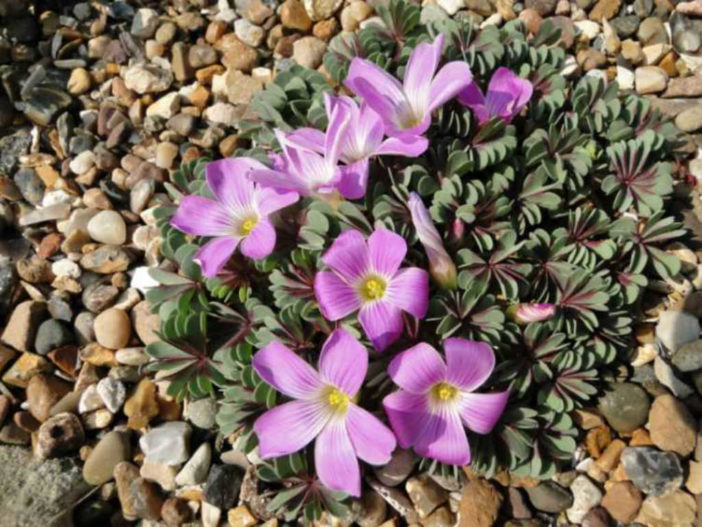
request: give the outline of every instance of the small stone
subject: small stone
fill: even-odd
[[[667,361],[660,356],[656,356],[654,360],[654,370],[656,379],[664,386],[670,389],[671,392],[678,397],[685,398],[693,394],[694,390],[679,378],[676,373]]]
[[[136,12],[132,21],[131,30],[131,34],[139,38],[146,39],[153,37],[157,29],[159,22],[159,18],[158,14],[154,9],[146,8],[139,8]]]
[[[465,0],[438,0],[438,4],[445,12],[451,16],[455,15],[457,12],[465,7]]]
[[[166,45],[171,43],[175,36],[177,31],[177,26],[171,22],[165,22],[158,27],[154,36],[155,39],[159,44]]]
[[[244,472],[242,468],[234,465],[214,465],[211,469],[205,485],[205,492],[204,501],[220,509],[228,509],[232,507],[238,498],[243,478]]]
[[[148,107],[146,111],[147,117],[156,117],[167,120],[176,115],[180,109],[180,94],[177,92],[172,92],[160,98]]]
[[[40,356],[33,353],[26,352],[22,354],[12,365],[8,371],[3,375],[2,380],[4,383],[21,388],[26,388],[31,378],[40,373],[47,371],[51,369],[50,363]]]
[[[694,524],[696,516],[696,512],[697,506],[694,498],[688,494],[682,491],[676,491],[672,493],[664,496],[648,496],[644,501],[635,522],[650,527],[688,527]]]
[[[298,0],[287,0],[280,6],[280,16],[283,26],[290,29],[306,32],[312,28],[312,21],[309,17],[302,3]]]
[[[479,479],[472,480],[465,486],[460,499],[459,508],[460,525],[467,527],[488,527],[494,525],[497,519],[502,499],[502,495],[496,490],[494,486],[485,480]]]
[[[132,260],[131,254],[121,247],[109,245],[105,245],[83,256],[80,261],[80,265],[87,270],[102,274],[111,274],[127,270]]]
[[[358,503],[359,507],[357,522],[360,527],[376,527],[381,525],[387,514],[387,505],[385,501],[377,492],[370,490],[362,494],[361,499]],[[241,518],[247,521],[244,511],[237,515],[237,525],[240,525]],[[235,525],[230,519],[230,527]],[[427,525],[431,516],[426,520],[425,525]]]
[[[169,71],[152,64],[136,64],[127,68],[123,77],[127,88],[139,94],[156,93],[167,90],[173,82],[173,73]]]
[[[603,53],[593,48],[588,48],[578,52],[577,59],[578,64],[587,72],[591,70],[603,67],[607,64],[607,59]]]
[[[256,49],[243,43],[237,38],[233,38],[227,45],[223,52],[222,63],[226,68],[237,70],[247,73],[252,71],[259,61],[259,55]],[[198,71],[200,82],[211,84],[212,79],[215,74],[219,74],[224,70],[220,65],[216,65],[204,70]]]
[[[224,85],[224,91],[229,102],[233,104],[249,104],[257,92],[261,90],[263,86],[260,81],[237,70],[228,70],[223,76],[215,76],[214,80],[221,78]],[[213,92],[214,90],[214,81],[213,83]]]
[[[638,39],[643,46],[646,46],[656,44],[668,44],[668,34],[662,21],[656,17],[649,17],[642,21],[638,29],[637,35]]]
[[[546,481],[534,487],[525,487],[530,501],[537,510],[549,513],[559,513],[571,507],[573,503],[573,495],[566,489],[552,481]]]
[[[702,105],[697,105],[697,106],[685,109],[676,116],[675,123],[678,128],[684,132],[693,133],[702,129]]]
[[[640,491],[629,481],[624,481],[620,482],[614,482],[608,489],[602,501],[602,505],[616,521],[627,524],[633,521],[640,509],[643,497]]]
[[[599,401],[598,408],[611,427],[621,433],[629,433],[643,425],[647,420],[650,404],[648,396],[640,386],[630,383],[610,383]]]
[[[663,94],[662,97],[668,98],[687,97],[697,97],[702,96],[702,74],[699,74],[686,77],[671,79],[667,89]]]
[[[86,459],[83,469],[83,476],[86,481],[92,485],[101,485],[112,479],[115,468],[120,462],[128,460],[131,454],[131,449],[127,435],[117,431],[110,431],[95,446]]]
[[[123,310],[112,308],[103,312],[96,317],[94,327],[97,342],[102,346],[114,350],[127,346],[131,336],[131,324],[129,316]]]
[[[359,24],[371,16],[373,9],[369,4],[364,1],[360,0],[352,3],[343,8],[340,17],[341,24],[344,31],[357,31]]]
[[[119,412],[123,405],[126,397],[126,390],[123,383],[110,377],[107,377],[100,380],[97,385],[97,391],[105,406],[110,412],[115,413]]]
[[[41,355],[45,355],[50,351],[68,344],[72,344],[74,340],[74,335],[70,328],[64,323],[54,319],[50,319],[43,322],[39,327],[36,337],[34,346],[37,353]]]
[[[141,477],[131,480],[129,487],[130,502],[136,516],[143,519],[156,521],[160,519],[161,515],[161,509],[164,501],[156,486],[152,483]]]
[[[80,268],[77,263],[67,258],[63,258],[52,263],[51,267],[51,271],[56,277],[60,277],[64,276],[76,279],[80,278],[82,273]]]
[[[543,18],[541,16],[536,10],[531,8],[527,8],[519,13],[519,19],[524,22],[528,31],[532,34],[537,34],[543,22]]]
[[[31,415],[39,421],[44,423],[50,416],[50,411],[52,406],[71,390],[72,386],[68,383],[55,376],[46,374],[39,374],[32,377],[29,382],[26,389],[26,395],[27,401]]]
[[[152,429],[140,438],[139,444],[146,457],[152,460],[172,465],[177,465],[186,461],[189,457],[188,448],[188,443],[192,428],[185,422],[173,421],[175,422],[168,422]]]
[[[417,512],[422,519],[427,517],[438,507],[447,501],[448,493],[429,477],[416,477],[408,479],[405,488]]]
[[[170,498],[165,500],[161,509],[161,519],[170,527],[179,527],[186,523],[188,523],[192,520],[193,512],[185,501],[177,498]]]
[[[96,282],[86,288],[81,296],[82,304],[93,313],[99,313],[113,306],[119,295],[119,289],[111,285]],[[91,324],[90,333],[94,335],[93,329]],[[94,338],[86,339],[91,342]]]
[[[621,461],[627,475],[636,486],[644,493],[650,495],[663,495],[680,488],[683,482],[683,471],[678,456],[672,452],[662,452],[649,447],[628,447],[622,452]]]
[[[160,329],[160,318],[157,313],[152,314],[149,302],[145,300],[135,305],[131,312],[131,317],[135,332],[144,345],[147,345],[160,340],[157,334]]]
[[[694,450],[696,442],[696,423],[686,406],[671,395],[665,394],[657,397],[652,404],[649,419],[649,428],[652,441],[658,448],[675,452],[684,457],[688,455]]]
[[[134,392],[125,403],[124,408],[124,412],[128,417],[128,427],[134,429],[141,429],[146,427],[153,418],[159,414],[159,406],[156,397],[156,386],[148,379],[144,378],[138,384]]]
[[[689,473],[685,484],[689,491],[694,494],[698,494],[702,493],[702,462],[690,461],[689,466]]]
[[[414,456],[411,451],[397,448],[393,453],[389,462],[383,465],[374,467],[374,474],[383,485],[390,487],[394,487],[399,485],[405,481],[414,468]]]
[[[95,384],[90,384],[82,393],[78,405],[78,412],[81,414],[87,413],[100,408],[104,408],[104,403],[98,392]]]
[[[140,469],[140,475],[145,479],[156,482],[165,491],[171,491],[175,489],[175,477],[178,472],[178,468],[173,466],[148,459],[145,459]]]
[[[45,305],[41,302],[31,300],[27,300],[17,305],[14,309],[7,322],[4,330],[0,338],[4,343],[20,351],[30,351],[34,345],[36,334],[39,324],[45,313]]]
[[[188,51],[188,61],[191,67],[197,69],[216,63],[218,58],[216,50],[212,46],[205,44],[194,44]]]
[[[534,9],[540,16],[544,17],[549,15],[553,13],[557,4],[557,0],[525,0],[525,7],[528,9]]]
[[[657,66],[640,66],[635,71],[635,85],[637,93],[642,95],[645,94],[657,93],[665,90],[668,80],[668,76],[666,72]]]
[[[131,521],[136,520],[137,516],[130,490],[130,486],[133,481],[140,477],[138,467],[127,461],[121,461],[114,466],[113,473],[118,496],[120,502],[122,515],[126,520]]]
[[[90,88],[92,83],[92,79],[88,71],[84,68],[77,68],[72,71],[67,84],[67,89],[70,94],[75,95],[80,95],[86,93]]]
[[[13,179],[14,179],[15,184],[26,201],[35,205],[39,205],[44,197],[45,185],[33,169],[26,168],[22,168],[16,172]]]
[[[602,499],[602,491],[585,475],[581,474],[572,483],[570,489],[573,494],[573,504],[566,512],[569,521],[577,524],[580,523],[590,510],[599,505]]]
[[[158,167],[168,169],[172,167],[176,158],[178,155],[178,147],[174,143],[168,142],[164,142],[157,145],[156,152],[155,162]],[[148,200],[144,201],[145,195],[144,197],[142,192],[142,198],[138,200],[139,205],[132,203],[131,208],[133,212],[140,213],[148,202]],[[148,183],[153,180],[143,180],[138,183],[143,183],[147,185],[152,194],[155,189],[154,183]],[[130,194],[134,194],[137,188],[135,187]],[[141,210],[135,210],[135,208],[139,209]]]
[[[85,436],[84,431],[79,419],[72,413],[64,412],[66,413],[60,413],[46,420],[39,428],[37,434],[36,450],[40,459],[62,456],[76,452],[83,444],[85,440]]]
[[[608,20],[614,17],[619,11],[621,4],[621,0],[599,0],[595,5],[590,12],[589,17],[591,20],[599,22],[603,20],[603,19]]]
[[[197,485],[203,482],[207,479],[207,475],[209,471],[212,457],[212,452],[211,445],[207,442],[202,443],[176,476],[175,481],[176,485],[181,486]]]
[[[645,56],[639,43],[630,39],[626,39],[628,40],[623,41],[621,47],[621,56],[633,65],[637,65],[643,62],[645,58]]]
[[[263,28],[252,23],[246,19],[240,19],[235,21],[234,26],[236,35],[241,42],[255,48],[260,46],[266,34]]]
[[[206,430],[211,429],[215,426],[215,421],[217,409],[217,402],[212,398],[203,398],[192,401],[186,406],[186,410],[184,416],[187,419],[195,426]]]

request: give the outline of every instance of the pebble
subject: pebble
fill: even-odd
[[[104,403],[98,392],[95,384],[90,384],[81,394],[78,405],[78,411],[80,414],[84,414],[100,408],[104,408]]]
[[[684,110],[677,115],[675,119],[675,123],[678,128],[684,132],[693,133],[702,129],[702,104]]]
[[[216,421],[217,404],[215,399],[207,397],[195,400],[186,404],[184,417],[190,421],[195,426],[199,428],[208,430],[214,428]]]
[[[388,487],[394,487],[405,481],[414,468],[415,457],[410,450],[404,450],[399,448],[394,451],[390,460],[387,464],[379,466],[373,467],[375,475],[382,484]]]
[[[549,513],[559,513],[571,507],[573,503],[573,495],[566,489],[552,481],[546,481],[534,487],[528,487],[525,489],[531,503],[537,510]]]
[[[90,150],[85,150],[72,159],[69,164],[69,167],[74,174],[79,175],[85,174],[95,166],[96,157],[94,153]]]
[[[163,498],[157,487],[152,483],[141,477],[132,480],[129,486],[129,497],[131,504],[131,508],[137,517],[146,520],[151,520],[156,521],[160,519],[161,511],[163,504]]]
[[[573,482],[570,487],[573,497],[573,504],[568,508],[566,512],[568,520],[574,523],[581,523],[584,518],[590,510],[599,505],[602,499],[602,492],[586,475],[580,474]]]
[[[123,76],[125,84],[128,89],[140,94],[153,93],[157,93],[167,90],[173,82],[173,74],[171,71],[164,69],[152,64],[136,64],[127,68]]]
[[[156,397],[156,385],[147,378],[143,378],[138,384],[134,392],[126,401],[124,405],[124,412],[129,419],[127,424],[129,428],[136,429],[141,429],[147,426],[152,419],[159,414],[159,406]]]
[[[161,509],[161,519],[170,527],[178,527],[191,521],[193,516],[193,511],[184,500],[174,498],[170,498],[165,500]]]
[[[210,467],[212,456],[212,450],[211,445],[207,442],[203,442],[175,477],[175,481],[176,485],[181,486],[196,485],[205,481]]]
[[[608,489],[602,501],[602,505],[609,513],[612,518],[621,523],[628,524],[634,520],[641,506],[643,499],[642,493],[629,481],[623,481],[619,482],[614,482]]]
[[[467,527],[484,527],[494,525],[497,519],[503,498],[501,494],[496,490],[495,486],[483,479],[476,479],[466,484],[463,490],[459,504],[459,513],[461,521],[461,525]],[[424,524],[427,525],[431,517],[428,517]],[[422,518],[421,511],[417,510]]]
[[[668,74],[662,69],[656,66],[640,66],[635,71],[635,82],[636,92],[641,95],[662,92],[666,87],[668,80]]]
[[[131,34],[139,38],[146,39],[153,37],[159,24],[159,18],[158,14],[154,9],[146,8],[139,8],[136,12],[131,24]]]
[[[67,258],[63,258],[56,261],[51,264],[51,270],[54,275],[58,277],[65,276],[76,279],[80,278],[82,271],[77,263]]]
[[[694,524],[696,516],[697,505],[694,498],[688,494],[682,491],[676,491],[664,496],[649,496],[645,499],[637,516],[635,521],[648,527],[688,527]]]
[[[683,482],[683,470],[678,456],[672,452],[662,452],[650,447],[628,447],[622,452],[621,461],[627,475],[637,488],[648,495],[663,495],[679,489]]]
[[[34,347],[36,352],[41,355],[45,355],[52,350],[68,344],[72,344],[74,340],[74,335],[71,329],[64,323],[58,320],[50,319],[43,322],[39,327],[36,336]]]
[[[302,3],[298,0],[286,0],[281,6],[279,11],[282,24],[286,28],[303,32],[303,33],[309,31],[312,27],[313,22],[309,17]]]
[[[79,449],[83,444],[85,440],[85,434],[83,428],[79,419],[72,413],[64,412],[51,417],[41,424],[37,432],[36,451],[39,458],[44,459],[71,454]]]
[[[621,433],[629,433],[643,425],[648,417],[650,403],[648,395],[640,386],[630,383],[610,383],[605,390],[599,401],[598,408],[611,427]]]
[[[26,397],[31,415],[40,422],[46,421],[50,416],[51,407],[70,391],[73,386],[53,375],[45,374],[39,374],[31,377],[26,389]]]
[[[107,377],[100,380],[97,385],[97,391],[105,406],[110,412],[115,413],[119,412],[123,405],[126,397],[126,389],[123,383],[110,377]]]
[[[44,303],[32,300],[28,300],[18,304],[14,309],[6,324],[0,340],[15,349],[22,351],[30,351],[33,347],[35,340],[36,332],[45,312],[45,307]]]
[[[243,478],[244,472],[242,468],[234,465],[213,465],[209,473],[205,487],[204,501],[220,509],[228,509],[232,507],[238,498]]]
[[[80,264],[83,268],[96,273],[105,274],[112,274],[118,272],[127,270],[132,260],[132,255],[124,249],[120,247],[112,245],[105,245],[83,256],[80,260]]]
[[[140,474],[144,479],[158,483],[161,488],[165,491],[171,491],[175,489],[175,477],[178,472],[178,468],[174,466],[147,459],[145,459],[140,469]]]
[[[114,350],[126,347],[131,337],[131,324],[129,316],[122,310],[114,308],[110,308],[96,316],[94,324],[94,329],[97,342],[102,346]]]
[[[697,437],[697,428],[695,420],[683,403],[671,395],[665,394],[657,397],[652,404],[649,419],[649,427],[651,439],[658,448],[675,452],[684,457],[688,455],[694,450]]]
[[[177,92],[171,92],[157,100],[147,108],[146,113],[147,117],[156,117],[167,120],[175,116],[180,109],[180,94]]]
[[[695,391],[679,378],[676,373],[667,361],[660,356],[656,356],[654,360],[654,370],[656,378],[664,386],[670,389],[671,392],[678,397],[685,398],[691,395]]]
[[[92,83],[92,79],[88,71],[84,68],[77,68],[72,71],[67,84],[67,89],[70,94],[75,95],[81,95],[87,92],[91,87]]]
[[[118,464],[129,459],[131,454],[130,442],[127,435],[118,431],[112,431],[103,436],[92,450],[86,460],[83,469],[83,476],[86,481],[92,485],[101,485],[109,481],[113,478],[113,471]]]
[[[178,465],[186,461],[189,457],[189,452],[188,443],[192,429],[187,423],[179,421],[174,421],[165,423],[152,429],[140,438],[139,444],[146,457],[152,460],[171,465]]]
[[[448,497],[448,493],[429,477],[423,476],[419,477],[412,477],[406,481],[405,488],[417,512],[422,519],[427,518],[434,510],[447,501]],[[479,485],[475,485],[475,489],[481,490]]]
[[[131,483],[140,477],[139,468],[126,460],[116,464],[113,471],[117,492],[121,507],[121,514],[127,521],[132,521],[137,519],[137,515],[130,491]]]

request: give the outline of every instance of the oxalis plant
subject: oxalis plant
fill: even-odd
[[[681,271],[677,257],[664,251],[667,244],[685,234],[669,210],[675,175],[676,132],[641,97],[617,95],[617,86],[589,76],[572,82],[559,75],[565,56],[550,21],[530,41],[520,22],[477,30],[466,19],[420,18],[419,7],[396,0],[377,8],[385,25],[370,25],[358,34],[336,36],[323,63],[332,80],[294,65],[258,94],[250,109],[259,117],[240,124],[250,147],[227,159],[191,161],[174,174],[167,189],[177,206],[163,206],[155,212],[163,237],[163,254],[178,265],[150,271],[159,286],[149,290],[148,301],[162,319],[161,341],[148,346],[149,368],[170,381],[169,393],[179,399],[213,396],[219,400],[218,431],[254,461],[267,515],[313,520],[324,510],[343,517],[349,496],[359,496],[370,466],[387,464],[395,448],[412,449],[419,469],[455,478],[464,464],[487,476],[501,469],[536,478],[550,477],[574,453],[578,431],[570,415],[591,400],[614,367],[628,359],[632,332],[649,280],[669,279]]]

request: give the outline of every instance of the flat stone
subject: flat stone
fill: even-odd
[[[87,225],[87,230],[91,238],[98,242],[111,245],[121,245],[125,243],[126,239],[126,225],[124,219],[118,212],[110,210],[102,210],[90,219]]]
[[[460,525],[467,527],[484,527],[494,525],[497,519],[500,507],[503,500],[502,495],[496,490],[494,486],[485,480],[477,479],[468,483],[463,490],[459,504],[459,509]]]
[[[131,29],[131,34],[139,38],[145,39],[150,38],[154,35],[159,24],[159,17],[156,10],[148,8],[141,8],[137,10],[132,22]]]
[[[192,428],[185,422],[174,421],[165,423],[152,429],[140,438],[139,444],[146,457],[152,460],[171,465],[177,465],[186,461],[189,457],[189,449],[188,444]]]
[[[124,412],[129,419],[127,424],[129,428],[136,429],[141,429],[147,426],[152,419],[159,414],[159,405],[156,398],[156,385],[147,378],[145,378],[140,381],[132,395],[126,401],[124,407]]]
[[[202,443],[176,476],[175,483],[180,486],[196,485],[202,483],[207,479],[212,457],[212,452],[211,445],[207,442]]]
[[[573,503],[573,495],[566,489],[552,481],[546,481],[534,487],[526,487],[527,494],[533,506],[538,510],[549,513],[559,513],[571,507]]]
[[[398,448],[393,453],[389,462],[383,465],[373,467],[375,475],[382,484],[388,487],[394,487],[399,485],[405,481],[414,468],[414,456],[411,451]]]
[[[668,74],[662,69],[656,66],[640,66],[635,71],[635,84],[636,92],[641,95],[646,94],[662,92],[666,88],[668,81]]]
[[[105,406],[110,412],[115,413],[119,412],[123,405],[126,397],[126,389],[123,383],[118,380],[108,377],[107,377],[100,380],[97,385],[97,391]]]
[[[3,375],[2,380],[4,383],[21,388],[26,388],[31,378],[37,374],[51,370],[51,364],[40,356],[33,353],[26,352],[22,354],[12,365],[8,371]]]
[[[106,434],[96,445],[90,453],[84,464],[83,471],[83,477],[90,485],[102,485],[113,478],[113,472],[115,468],[120,462],[129,460],[131,453],[130,443],[127,435],[121,432],[115,431],[111,431]]]
[[[187,404],[184,416],[187,419],[196,427],[208,430],[214,428],[217,409],[217,404],[214,398],[207,398],[197,399]]]
[[[132,507],[137,517],[146,520],[156,521],[160,519],[161,511],[164,500],[159,491],[154,484],[141,477],[139,477],[130,482],[129,491]]]
[[[684,132],[692,133],[702,129],[702,106],[696,106],[682,111],[675,117],[675,123],[678,128]]]
[[[141,94],[162,92],[168,89],[173,82],[173,75],[171,71],[159,67],[151,64],[137,64],[127,68],[123,77],[127,88]]]
[[[602,505],[609,513],[612,518],[621,523],[628,524],[634,520],[641,506],[643,499],[642,493],[630,481],[624,481],[620,482],[614,482],[608,489],[602,501]]]
[[[602,491],[585,475],[581,473],[573,482],[570,487],[572,493],[574,498],[571,507],[567,509],[566,513],[569,520],[574,523],[581,523],[590,510],[599,505],[602,499]]]
[[[688,97],[698,97],[702,96],[702,74],[691,75],[693,76],[675,78],[671,79],[666,90],[661,96],[665,98]]]
[[[631,383],[610,383],[605,390],[599,401],[598,408],[612,428],[622,433],[629,433],[643,425],[647,420],[650,404],[648,396],[641,387]]]
[[[33,417],[42,422],[49,418],[51,407],[70,391],[73,386],[55,376],[46,374],[39,374],[32,377],[29,381],[26,391],[27,402],[29,406],[29,410]]]
[[[422,519],[426,518],[437,508],[448,500],[448,493],[430,478],[423,476],[410,478],[405,484],[405,488],[417,512]],[[481,489],[480,485],[475,485],[476,493],[481,490],[482,494],[489,495],[490,493],[488,489]],[[501,496],[498,503],[501,502]]]
[[[697,505],[694,498],[688,494],[682,491],[676,491],[665,496],[650,496],[645,499],[637,516],[635,521],[648,527],[688,527],[694,524],[696,516]]]
[[[680,488],[683,482],[683,470],[678,456],[672,452],[664,452],[648,447],[628,447],[622,452],[621,461],[627,475],[636,486],[645,494],[657,496],[667,494]]]
[[[132,521],[138,518],[134,502],[130,489],[131,483],[140,477],[139,468],[135,465],[127,461],[121,461],[114,466],[113,473],[118,496],[121,507],[122,516],[127,520]]]
[[[232,507],[238,498],[244,474],[243,469],[237,466],[231,465],[213,465],[210,471],[205,487],[205,492],[204,501],[220,509],[228,509]]]
[[[87,270],[102,274],[111,274],[127,270],[132,260],[131,254],[121,247],[115,246],[103,246],[83,256],[80,261],[80,265]]]
[[[41,355],[45,355],[50,351],[72,343],[74,342],[74,335],[70,328],[64,323],[54,319],[50,319],[45,321],[40,325],[36,335],[34,347],[37,353]]]
[[[17,305],[11,315],[0,338],[4,343],[20,351],[32,351],[35,340],[39,324],[45,313],[45,303],[28,300]]]
[[[174,466],[147,459],[145,459],[140,469],[140,474],[144,479],[158,483],[161,488],[165,491],[171,491],[175,489],[175,477],[178,472],[178,468]]]

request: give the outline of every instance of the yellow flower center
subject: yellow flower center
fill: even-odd
[[[330,387],[327,396],[327,401],[332,410],[338,413],[342,414],[346,414],[348,410],[349,402],[349,398],[347,394],[340,390],[334,387]]]
[[[385,294],[387,286],[386,281],[379,277],[370,277],[365,279],[360,288],[361,295],[366,301],[377,300],[382,298]]]
[[[252,216],[247,218],[240,224],[239,230],[241,236],[247,236],[254,228],[258,222],[258,218],[256,216]]]
[[[454,400],[458,396],[459,390],[454,386],[445,382],[440,382],[431,387],[431,392],[434,399],[438,402],[448,402]]]

